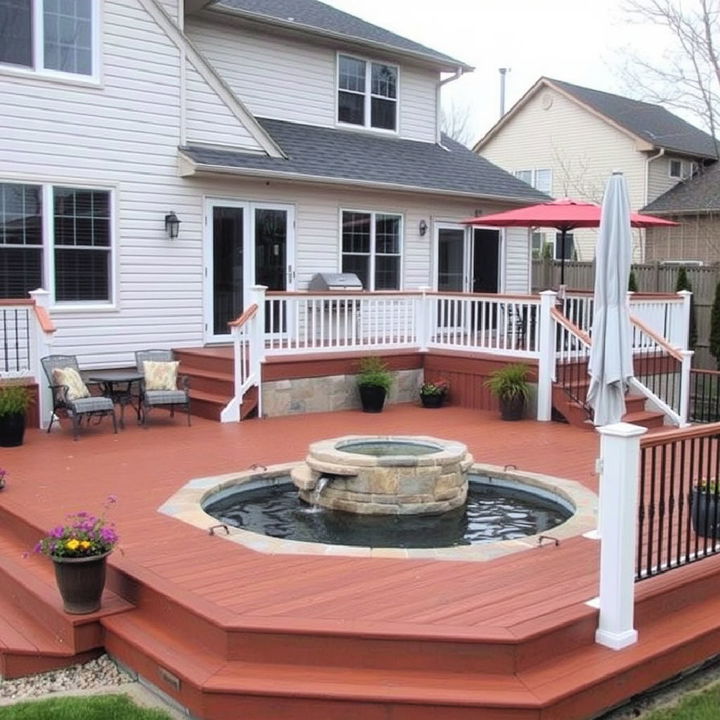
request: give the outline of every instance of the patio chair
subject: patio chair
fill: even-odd
[[[179,364],[174,358],[174,353],[170,350],[151,349],[136,352],[136,366],[139,372],[143,374],[140,391],[140,403],[143,426],[147,426],[147,420],[150,410],[155,407],[168,407],[173,417],[176,406],[184,409],[187,414],[188,427],[191,425],[191,410],[189,388],[189,379],[185,376],[177,376],[177,368]]]
[[[113,401],[108,397],[92,395],[81,377],[76,356],[72,355],[51,355],[41,358],[41,363],[47,377],[53,400],[53,406],[47,431],[50,432],[54,421],[58,412],[65,413],[72,421],[74,441],[78,439],[79,431],[84,418],[88,423],[93,416],[99,422],[103,416],[109,415],[112,417],[114,432],[117,433],[117,423]]]

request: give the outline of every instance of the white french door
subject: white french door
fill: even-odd
[[[227,342],[229,338],[228,323],[241,314],[250,301],[250,288],[256,284],[265,285],[270,290],[293,290],[295,277],[294,206],[208,198],[205,209],[204,232],[204,342]]]

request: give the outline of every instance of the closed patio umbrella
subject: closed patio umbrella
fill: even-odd
[[[633,364],[631,332],[627,291],[631,264],[632,246],[630,209],[626,182],[622,173],[613,173],[607,184],[603,201],[596,255],[593,320],[591,333],[592,343],[588,368],[591,378],[587,399],[589,404],[594,410],[594,425],[599,426],[620,422],[625,412],[625,394],[629,381],[633,374]]]

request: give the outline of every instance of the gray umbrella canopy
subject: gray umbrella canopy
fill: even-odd
[[[603,201],[596,256],[593,319],[591,335],[592,343],[588,370],[591,378],[587,399],[594,411],[594,425],[599,426],[620,422],[625,412],[624,396],[630,379],[633,375],[632,342],[627,291],[631,264],[632,244],[629,201],[626,182],[622,173],[613,173],[607,184]]]

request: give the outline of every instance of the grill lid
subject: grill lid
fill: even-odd
[[[363,290],[363,286],[358,276],[354,273],[316,273],[313,277],[309,285],[309,290],[317,290],[321,291],[328,290],[344,290],[359,291]]]

